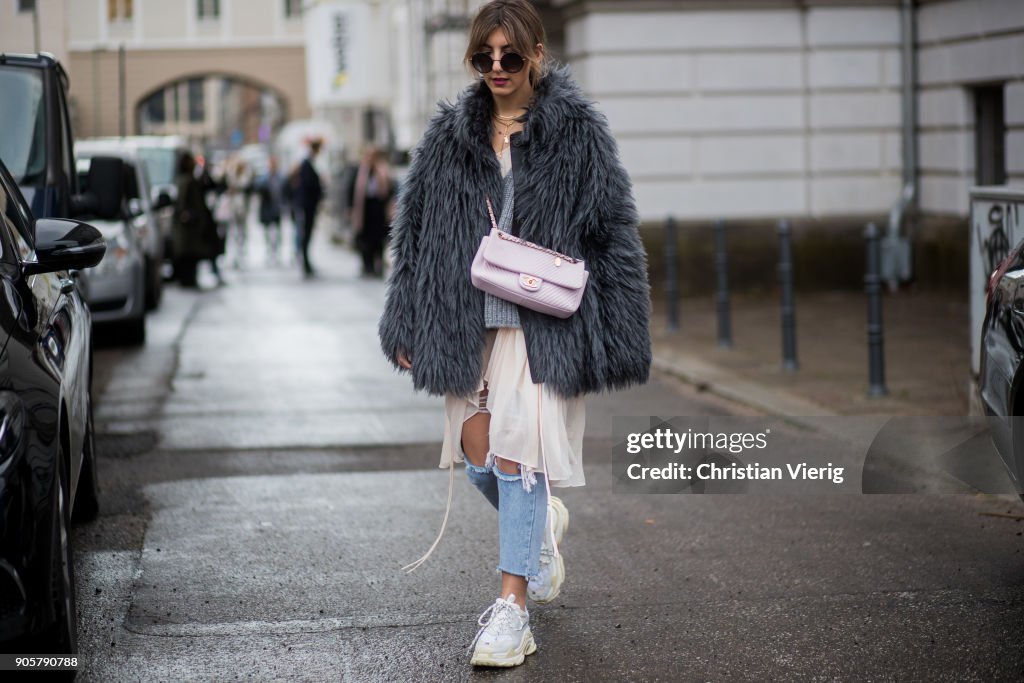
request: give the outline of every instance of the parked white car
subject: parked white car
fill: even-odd
[[[149,183],[148,195],[158,229],[163,241],[162,259],[166,262],[173,260],[173,212],[177,194],[176,177],[181,158],[190,149],[186,138],[179,136],[166,136],[149,135],[138,136],[95,138],[79,141],[76,145],[76,153],[92,155],[106,153],[101,150],[132,150]]]
[[[76,165],[82,190],[89,193],[88,172],[93,156],[120,157],[124,162],[123,188],[125,197],[120,218],[109,220],[91,218],[90,223],[102,233],[107,245],[106,255],[97,266],[82,271],[80,278],[84,297],[90,308],[94,324],[118,327],[123,341],[130,344],[142,344],[145,340],[145,311],[157,306],[161,298],[163,283],[161,268],[163,256],[163,244],[150,203],[149,186],[144,170],[133,152],[105,147],[76,146]]]

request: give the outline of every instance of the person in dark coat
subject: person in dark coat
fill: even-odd
[[[221,250],[216,223],[205,198],[208,187],[195,175],[196,162],[191,153],[185,153],[180,160],[176,178],[177,195],[172,236],[175,256],[174,267],[175,276],[183,287],[198,287],[196,276],[199,261],[209,259],[212,263]]]
[[[373,146],[368,146],[364,152],[359,168],[354,176],[351,191],[351,222],[355,237],[355,241],[362,257],[363,267],[362,272],[364,276],[378,277],[383,274],[383,250],[388,235],[390,219],[389,214],[394,187],[387,162],[382,151]]]
[[[269,262],[275,264],[279,262],[279,252],[281,237],[281,222],[285,197],[286,180],[279,170],[276,157],[271,157],[269,161],[269,167],[267,175],[258,183],[257,190],[260,200],[259,219],[264,228]]]
[[[315,271],[312,267],[309,256],[309,246],[311,241],[318,207],[323,195],[323,190],[319,175],[313,163],[321,148],[322,143],[319,139],[315,139],[310,142],[310,153],[302,162],[299,168],[298,181],[298,199],[302,214],[302,230],[301,235],[302,257],[304,274],[308,277],[313,276]]]
[[[621,162],[607,122],[572,79],[568,68],[551,65],[545,57],[543,23],[529,0],[492,0],[481,7],[471,26],[465,59],[481,76],[454,104],[441,104],[417,148],[399,194],[391,238],[393,262],[379,335],[384,356],[400,370],[411,372],[414,388],[445,396],[445,424],[441,468],[465,460],[468,480],[497,511],[500,594],[481,616],[470,663],[485,666],[516,666],[536,650],[525,600],[544,605],[558,595],[567,570],[557,545],[568,526],[568,510],[548,487],[582,485],[583,395],[646,382],[651,367],[650,300],[646,261],[630,179]],[[567,318],[554,318],[475,289],[469,272],[481,240],[492,228],[487,201],[493,202],[498,229],[586,264],[589,274],[578,309]],[[438,541],[408,570],[422,565]]]

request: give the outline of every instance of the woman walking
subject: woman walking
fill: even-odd
[[[216,269],[216,257],[219,252],[219,241],[215,220],[206,202],[206,187],[202,179],[196,176],[196,159],[187,151],[181,157],[176,178],[177,196],[172,237],[174,245],[174,275],[183,287],[198,288],[197,267],[200,260],[209,259],[213,265],[215,274],[220,282],[220,274]]]
[[[394,265],[379,331],[384,354],[399,368],[411,371],[415,387],[445,397],[446,415],[441,468],[465,460],[468,479],[498,511],[499,597],[481,616],[470,662],[477,665],[514,667],[536,650],[525,599],[545,603],[558,596],[566,570],[558,545],[568,525],[568,512],[549,487],[583,486],[582,449],[585,394],[646,382],[650,368],[649,289],[631,186],[606,123],[572,81],[567,69],[550,64],[545,55],[543,25],[528,0],[495,0],[483,6],[472,23],[465,59],[480,76],[453,105],[443,103],[420,143],[400,192],[392,236]],[[482,292],[471,282],[470,265],[493,221],[500,230],[547,249],[558,258],[582,259],[590,273],[577,311],[560,319]]]
[[[351,200],[351,221],[355,236],[355,240],[361,254],[363,263],[362,275],[374,277],[383,275],[383,249],[388,235],[389,225],[388,209],[392,196],[393,186],[390,176],[390,171],[383,151],[369,145],[364,153],[358,170],[354,177]]]

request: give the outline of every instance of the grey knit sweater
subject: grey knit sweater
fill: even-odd
[[[517,305],[486,293],[484,315],[486,328],[520,328],[520,323]],[[513,172],[509,171],[503,180],[503,193],[498,222],[498,227],[504,231],[508,231],[512,223],[514,200],[514,189]]]

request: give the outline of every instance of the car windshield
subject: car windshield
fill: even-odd
[[[143,163],[150,182],[153,186],[174,185],[176,172],[175,163],[176,156],[174,149],[150,148],[141,148],[138,153]]]
[[[4,162],[17,183],[22,186],[30,186],[42,184],[45,174],[45,109],[42,76],[37,70],[0,66],[0,116],[0,120],[3,124],[3,133],[0,137],[0,157]]]

